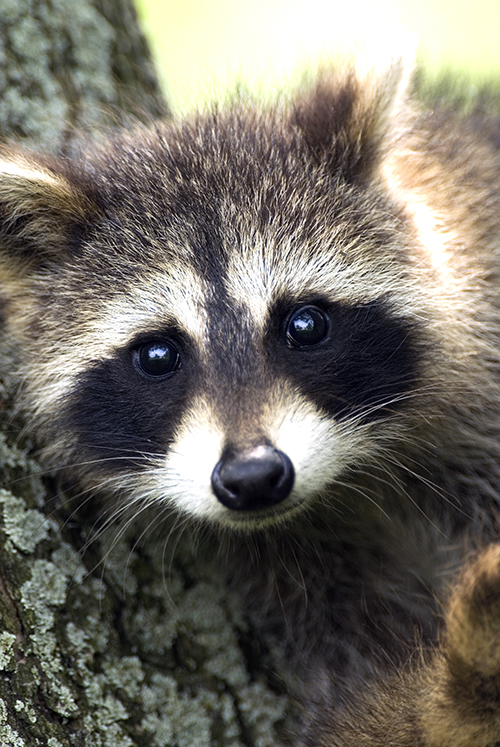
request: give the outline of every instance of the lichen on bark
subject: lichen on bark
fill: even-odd
[[[209,552],[195,549],[187,533],[179,541],[175,554],[166,564],[162,539],[137,543],[133,535],[119,534],[113,526],[88,546],[93,515],[79,513],[54,476],[46,475],[38,462],[28,423],[21,423],[13,412],[11,396],[17,382],[0,386],[0,744],[4,747],[270,747],[277,744],[288,708],[286,699],[257,666],[260,648],[253,647],[254,632],[241,610],[237,595],[228,589]],[[0,42],[0,129],[3,139],[27,140],[43,149],[64,148],[79,127],[108,125],[122,110],[135,116],[155,117],[167,111],[131,4],[125,0],[0,0],[3,33]],[[6,383],[9,372],[0,370],[0,375]]]
[[[97,127],[120,112],[147,113],[157,117],[167,111],[147,48],[131,3],[127,0],[112,3],[102,0],[1,0],[2,34],[0,40],[0,133],[4,136],[27,137],[44,149],[57,149],[80,127]]]
[[[270,688],[264,676],[255,677],[249,669],[238,636],[248,633],[248,624],[239,609],[239,600],[226,587],[223,579],[203,551],[195,555],[187,538],[166,569],[161,543],[133,547],[129,538],[100,535],[89,561],[104,554],[104,562],[92,573],[67,536],[62,508],[46,514],[41,504],[51,505],[39,467],[25,449],[4,440],[0,449],[0,463],[6,487],[0,489],[0,504],[3,519],[0,531],[0,564],[2,571],[0,602],[0,732],[2,744],[45,745],[51,737],[61,746],[126,747],[137,745],[189,747],[244,747],[271,747],[285,716],[286,700]]]

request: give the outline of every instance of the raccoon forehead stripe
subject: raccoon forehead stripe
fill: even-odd
[[[319,251],[313,248],[309,251],[302,245],[297,246],[290,239],[282,243],[272,239],[268,242],[261,237],[242,245],[239,251],[232,253],[226,273],[226,289],[229,296],[237,303],[247,307],[251,312],[253,324],[262,331],[267,320],[269,309],[274,300],[282,294],[303,301],[312,296],[322,296],[330,301],[353,305],[364,304],[380,298],[392,299],[392,304],[401,314],[412,313],[414,304],[411,293],[403,292],[392,268],[388,269],[381,263],[379,274],[367,270],[367,263],[363,256],[362,245],[351,246],[347,243],[342,244],[340,235],[337,248],[333,246]],[[413,282],[408,277],[405,281],[407,289]],[[349,263],[345,261],[344,255],[351,255]]]
[[[301,298],[310,294],[318,294],[331,295],[332,287],[349,287],[348,277],[349,269],[329,258],[311,255],[301,247],[296,247],[290,239],[277,243],[276,239],[267,240],[262,237],[255,237],[253,241],[249,241],[241,246],[239,251],[232,254],[226,273],[226,287],[228,295],[236,302],[250,309],[254,324],[262,330],[266,321],[269,307],[275,298],[284,293]]]
[[[206,306],[206,293],[202,279],[187,266],[180,268],[173,268],[164,273],[149,274],[144,277],[135,279],[134,283],[123,297],[117,297],[107,304],[104,313],[100,318],[96,319],[89,337],[103,347],[103,352],[112,351],[118,347],[128,344],[134,336],[141,332],[153,331],[163,326],[174,325],[186,331],[201,349],[205,346],[207,321]]]

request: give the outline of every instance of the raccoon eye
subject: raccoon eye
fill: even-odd
[[[134,352],[134,357],[137,364],[141,371],[149,376],[161,377],[171,373],[178,367],[180,361],[177,349],[169,342],[158,340],[153,340],[139,346]]]
[[[295,312],[289,320],[287,328],[287,338],[290,344],[295,347],[300,346],[316,345],[325,338],[328,330],[328,324],[324,313],[318,308],[314,306],[304,306]]]

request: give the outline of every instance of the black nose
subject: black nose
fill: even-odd
[[[247,451],[232,453],[220,460],[213,471],[211,481],[213,490],[219,501],[228,508],[235,510],[245,510],[250,511],[266,509],[282,501],[290,494],[294,481],[294,471],[292,463],[286,454],[267,445],[261,445]]]

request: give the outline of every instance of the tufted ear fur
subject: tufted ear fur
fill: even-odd
[[[0,152],[0,243],[1,277],[25,271],[27,267],[36,267],[50,258],[54,260],[67,252],[75,235],[96,208],[92,201],[74,181],[65,171],[64,161],[44,159],[4,148]]]
[[[301,130],[307,142],[320,160],[326,160],[332,169],[349,182],[362,181],[370,178],[387,149],[395,139],[406,119],[404,115],[406,94],[410,77],[411,66],[401,58],[393,61],[381,72],[369,68],[363,69],[353,64],[346,65],[343,70],[335,70],[333,75],[324,70],[319,76],[316,85],[296,103],[292,116],[292,123]]]

